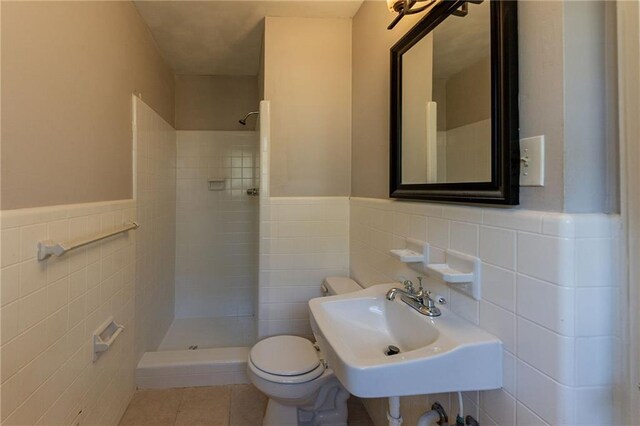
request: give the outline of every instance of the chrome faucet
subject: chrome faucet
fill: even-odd
[[[417,311],[424,315],[431,317],[437,317],[441,315],[441,312],[439,308],[435,306],[435,302],[430,298],[431,292],[429,291],[424,291],[422,284],[422,277],[417,277],[419,281],[419,287],[417,291],[414,288],[413,282],[406,280],[403,281],[404,290],[399,288],[393,288],[388,291],[386,295],[387,300],[391,301],[394,300],[397,294],[401,294],[401,300]]]

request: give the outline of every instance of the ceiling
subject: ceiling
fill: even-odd
[[[434,78],[446,78],[489,56],[491,51],[490,40],[490,1],[485,1],[480,4],[469,4],[469,12],[467,16],[463,17],[450,16],[434,29]]]
[[[330,18],[352,18],[362,4],[362,0],[350,0],[246,1],[242,0],[228,1],[211,0],[207,1],[142,1],[136,0],[134,4],[150,29],[164,58],[176,74],[207,75],[257,75],[258,70],[265,16],[283,17]]]

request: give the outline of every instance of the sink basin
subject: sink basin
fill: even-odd
[[[415,311],[397,297],[394,301],[386,300],[386,292],[398,284],[381,284],[348,294],[313,299],[309,302],[312,329],[322,352],[329,366],[349,392],[359,397],[384,397],[439,393],[444,392],[495,389],[502,387],[502,344],[499,339],[441,306],[441,317],[429,318]],[[391,356],[385,353],[390,344],[399,348],[400,353]]]

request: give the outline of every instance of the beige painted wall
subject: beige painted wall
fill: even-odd
[[[490,58],[487,58],[480,61],[451,76],[447,81],[446,88],[446,130],[448,130],[473,123],[490,118],[491,114],[491,79]]]
[[[527,1],[518,3],[519,51],[519,81],[520,137],[525,138],[540,135],[545,135],[545,188],[520,188],[520,205],[525,208],[539,210],[562,211],[564,207],[564,137],[563,128],[564,124],[563,111],[565,96],[563,89],[564,50],[563,45],[563,6],[561,1],[538,2]]]
[[[441,78],[443,79],[433,79],[433,100],[437,103],[438,107],[437,122],[437,127],[438,131],[446,131],[447,127],[447,93],[446,89],[447,79]]]
[[[211,76],[177,75],[175,91],[176,107],[175,111],[176,129],[181,130],[254,130],[258,118],[254,115],[248,119],[246,127],[239,124],[238,120],[242,118],[249,112],[258,110],[259,98],[258,78],[254,76]]]
[[[389,49],[419,19],[419,15],[407,16],[391,31],[385,29],[393,18],[383,2],[375,1],[365,1],[353,19],[353,48],[352,61],[353,83],[352,155],[351,195],[359,197],[388,198],[389,184],[389,138],[390,56]]]
[[[268,18],[265,23],[264,82],[265,99],[271,101],[271,175],[270,192],[272,196],[348,196],[350,191],[351,146],[351,20],[345,19]]]
[[[490,118],[449,130],[443,135],[446,140],[446,154],[444,155],[446,163],[446,182],[486,182],[491,180],[491,123]]]
[[[615,57],[611,57],[609,52],[616,52],[615,38],[607,33],[608,28],[615,27],[614,11],[615,3],[598,1],[575,1],[564,4],[565,59],[564,82],[565,97],[572,101],[565,104],[565,123],[564,127],[565,149],[565,210],[573,212],[618,211],[618,163],[612,160],[612,154],[617,154],[619,145],[616,131],[617,117],[616,98],[608,95],[607,90],[616,94],[617,70]],[[607,9],[613,12],[607,17]],[[614,123],[614,127],[608,127],[610,122]]]
[[[132,109],[131,92],[137,92],[171,125],[174,121],[174,76],[162,59],[146,26],[130,2],[3,2],[1,27],[2,71],[2,84],[1,208],[6,209],[131,198],[132,194]]]
[[[476,182],[489,181],[491,177],[491,80],[490,59],[487,57],[453,75],[446,82],[446,182]]]

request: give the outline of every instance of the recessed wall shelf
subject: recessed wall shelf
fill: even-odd
[[[225,179],[209,179],[208,181],[208,185],[209,191],[222,191],[226,188],[226,183]]]
[[[445,263],[439,264],[427,264],[425,269],[427,274],[437,278],[447,283],[453,288],[480,301],[481,293],[481,262],[479,258],[461,253],[454,250],[446,250],[445,255]]]

